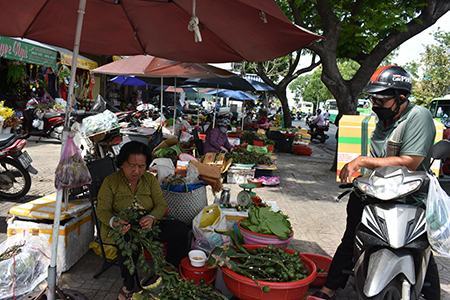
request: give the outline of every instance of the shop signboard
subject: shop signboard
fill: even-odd
[[[0,56],[7,59],[19,61],[23,62],[51,67],[56,71],[57,52],[53,50],[42,47],[29,43],[21,41],[8,37],[0,36]]]

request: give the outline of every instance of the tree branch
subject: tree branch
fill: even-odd
[[[376,47],[369,53],[365,59],[361,61],[361,67],[354,76],[352,82],[352,89],[361,90],[373,72],[387,55],[402,44],[404,42],[432,25],[443,15],[450,10],[450,1],[432,0],[428,0],[426,5],[418,17],[406,24],[406,30],[393,32],[387,36],[384,40],[380,41]]]
[[[315,62],[317,56],[318,55],[314,53],[312,56],[311,62],[309,66],[304,68],[302,68],[296,71],[293,75],[294,79],[300,75],[304,73],[312,71],[314,69],[321,64],[321,60],[319,58],[319,61]]]
[[[264,70],[263,63],[257,63],[257,69],[256,67],[257,73],[261,78],[267,84],[273,88],[276,89],[277,85],[268,77]]]
[[[287,1],[290,8],[291,9],[294,20],[294,22],[298,25],[302,27],[306,27],[304,23],[303,21],[302,23],[299,7],[298,9],[297,5],[296,5],[294,0],[289,0]]]

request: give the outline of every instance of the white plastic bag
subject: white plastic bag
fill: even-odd
[[[162,183],[163,180],[169,176],[174,174],[175,172],[175,168],[173,163],[171,159],[167,158],[155,158],[150,165],[150,168],[155,168],[157,172],[157,175],[159,183]]]
[[[22,245],[19,252],[7,259],[0,261],[0,299],[14,298],[20,295],[26,294],[34,290],[38,284],[47,278],[47,271],[50,260],[44,253],[44,245],[49,241],[44,241],[38,237],[23,239],[17,236],[9,238],[0,245],[0,255],[15,245]]]
[[[213,204],[203,208],[201,212],[194,218],[193,223],[193,233],[195,237],[195,248],[200,249],[208,253],[210,253],[214,248],[222,245],[229,242],[230,238],[228,236],[215,232],[215,230],[222,231],[227,231],[227,224],[226,219],[220,208],[217,204]]]
[[[87,136],[97,133],[110,130],[115,128],[119,126],[117,116],[109,110],[105,110],[104,112],[88,117],[84,118],[82,122],[81,131]]]
[[[428,239],[433,250],[442,255],[450,257],[450,197],[441,187],[437,178],[432,175],[428,175],[430,180],[426,206],[426,218]]]

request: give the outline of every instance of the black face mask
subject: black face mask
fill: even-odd
[[[378,119],[384,122],[391,122],[398,113],[400,108],[400,102],[398,98],[391,106],[392,107],[385,108],[387,107],[372,106],[372,110],[378,117]],[[392,108],[397,104],[396,110],[392,110]]]
[[[378,119],[384,122],[393,120],[395,116],[398,112],[392,111],[391,108],[379,107],[372,107],[373,112],[377,115]]]

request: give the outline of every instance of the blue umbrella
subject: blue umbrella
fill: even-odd
[[[232,100],[243,101],[256,101],[257,99],[258,98],[248,93],[242,91],[228,90],[214,90],[207,93],[207,94],[211,95],[215,95],[219,97],[228,98]]]
[[[147,86],[148,84],[144,81],[140,79],[133,76],[117,76],[113,78],[110,81],[117,84],[127,86]]]

